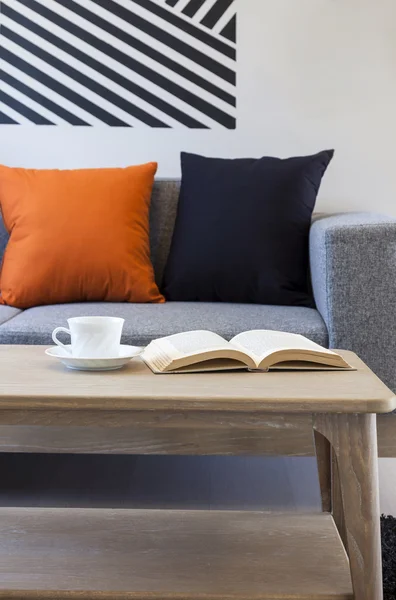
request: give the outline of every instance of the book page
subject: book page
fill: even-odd
[[[255,368],[255,363],[246,353],[243,349],[236,348],[219,335],[209,331],[199,330],[177,334],[154,340],[147,346],[142,355],[143,360],[156,372],[164,372],[183,368],[187,366],[214,359],[230,359],[235,361],[239,360],[246,366],[250,368]]]
[[[200,331],[185,332],[157,339],[151,342],[145,349],[142,355],[143,360],[156,372],[161,372],[165,371],[172,365],[176,364],[187,357],[203,354],[213,351],[226,349],[230,347],[229,343],[220,336],[210,331],[198,330]]]
[[[212,350],[229,349],[229,342],[217,334],[209,331],[201,330],[185,332],[165,337],[155,341],[155,343],[167,348],[172,348],[173,357],[178,358],[182,356],[187,356]]]
[[[208,360],[199,362],[180,367],[174,371],[168,369],[167,373],[173,373],[177,374],[190,373],[206,372],[219,371],[246,370],[247,368],[245,364],[239,361],[231,359],[225,359],[221,358],[217,359],[215,358]]]
[[[258,364],[265,358],[275,352],[296,350],[325,353],[329,355],[337,356],[337,354],[315,343],[301,335],[292,333],[267,330],[253,330],[239,334],[232,339],[230,343],[239,348],[250,353]]]

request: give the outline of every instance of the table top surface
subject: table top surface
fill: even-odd
[[[396,397],[355,354],[344,350],[340,352],[357,371],[287,371],[263,373],[239,371],[192,374],[161,375],[153,374],[140,358],[133,360],[122,370],[109,372],[85,372],[68,370],[55,359],[44,354],[45,346],[13,346],[1,345],[0,350],[0,410],[49,410],[140,411],[148,410],[183,411],[266,412],[314,413],[332,412],[345,413],[379,413],[390,412],[396,408]]]

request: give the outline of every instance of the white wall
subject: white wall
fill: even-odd
[[[182,128],[166,130],[148,128],[118,129],[99,126],[94,128],[19,126],[4,126],[0,128],[0,162],[10,165],[33,167],[58,167],[63,168],[125,165],[156,159],[160,163],[159,175],[169,177],[179,175],[179,153],[181,149],[217,156],[270,155],[283,156],[315,152],[326,147],[335,147],[337,156],[325,180],[318,205],[318,210],[338,210],[371,209],[396,214],[396,0],[238,0],[238,123],[236,132],[219,128],[209,131],[193,131]]]

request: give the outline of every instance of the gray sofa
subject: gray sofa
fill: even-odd
[[[124,343],[143,345],[158,337],[189,329],[211,329],[228,338],[241,331],[256,328],[268,328],[300,333],[325,346],[350,349],[358,353],[391,388],[396,391],[396,219],[369,213],[319,215],[313,222],[310,235],[310,261],[313,292],[317,308],[211,303],[187,303],[171,302],[164,304],[81,303],[62,305],[42,306],[22,311],[10,307],[0,306],[0,344],[51,344],[51,332],[56,326],[65,324],[67,318],[79,315],[117,315],[125,318]],[[157,281],[161,282],[170,246],[177,208],[179,182],[175,180],[156,181],[153,192],[151,212],[151,235],[152,255]],[[1,223],[0,232],[0,255],[4,252],[7,241],[7,235]]]

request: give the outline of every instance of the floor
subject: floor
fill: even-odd
[[[183,457],[137,456],[41,455],[0,454],[1,476],[0,505],[7,506],[29,505],[34,506],[158,507],[221,508],[296,510],[321,510],[315,460],[310,458]],[[381,510],[386,514],[396,515],[396,459],[380,459]]]

